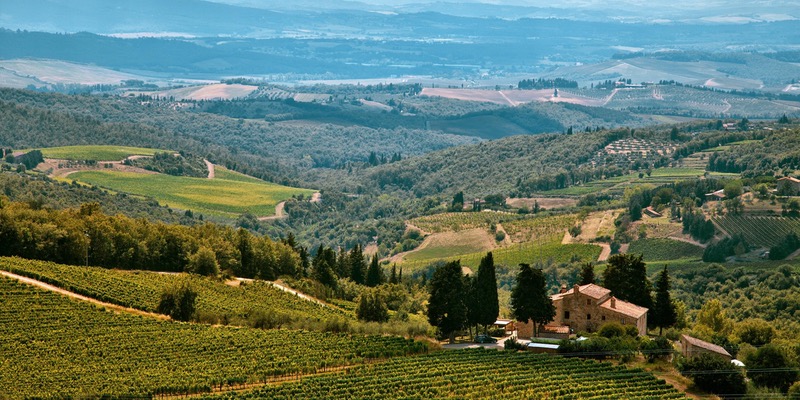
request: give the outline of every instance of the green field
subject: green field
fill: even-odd
[[[667,383],[640,369],[631,369],[606,363],[545,355],[477,349],[437,352],[419,356],[393,358],[386,362],[355,367],[345,373],[305,378],[300,381],[267,387],[250,392],[211,396],[206,399],[354,399],[436,399],[445,398],[468,399],[531,399],[554,398],[610,399],[680,399],[686,397]]]
[[[48,158],[72,160],[116,161],[120,161],[129,156],[136,155],[151,156],[158,152],[172,152],[167,150],[161,150],[146,148],[119,146],[98,145],[96,146],[72,146],[45,148],[41,149],[44,157]]]
[[[310,320],[319,321],[338,318],[354,319],[352,313],[330,306],[323,306],[278,289],[263,281],[246,282],[236,288],[218,280],[191,274],[167,274],[154,272],[113,270],[101,268],[64,265],[47,262],[3,257],[0,261],[0,269],[49,283],[76,293],[110,303],[156,313],[162,292],[168,287],[188,283],[198,294],[196,307],[198,315],[214,323],[224,321],[237,325],[247,325],[250,317],[256,313],[272,316],[288,323],[294,320]]]
[[[645,262],[654,261],[679,260],[681,259],[696,260],[702,260],[703,248],[689,243],[663,238],[653,238],[651,239],[641,239],[632,242],[628,250],[628,254],[642,254]]]
[[[154,198],[161,204],[177,209],[188,210],[208,215],[234,218],[244,213],[250,213],[257,216],[267,216],[275,213],[275,205],[296,195],[310,196],[314,190],[293,188],[261,181],[250,181],[240,177],[235,180],[219,178],[211,179],[173,176],[160,174],[146,174],[112,171],[86,171],[70,174],[70,179],[102,187],[117,192],[124,192]],[[223,172],[223,176],[231,174]]]
[[[485,212],[448,212],[415,218],[409,221],[409,223],[429,233],[435,233],[449,231],[454,231],[456,232],[469,229],[480,228],[489,229],[494,224],[526,218],[527,216],[505,212],[495,212],[487,211]]]
[[[177,395],[206,392],[238,385],[264,383],[275,377],[304,373],[313,373],[338,366],[364,363],[365,359],[382,358],[426,351],[426,344],[397,337],[381,336],[355,336],[325,332],[220,327],[163,321],[124,313],[118,314],[5,278],[0,277],[0,361],[0,392],[6,400],[37,398],[119,398],[127,397],[149,398],[161,394]]]

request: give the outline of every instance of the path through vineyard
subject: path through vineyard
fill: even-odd
[[[208,170],[208,174],[207,178],[210,179],[214,179],[215,177],[215,167],[213,163],[206,159],[203,159],[206,165]]]
[[[44,282],[33,279],[5,271],[0,270],[0,275],[17,280],[26,284],[31,285],[75,299],[92,303],[99,306],[121,312],[123,312],[165,320],[169,320],[171,317],[161,314],[153,313],[131,308],[125,307],[110,303],[108,303],[89,297],[85,296],[57,287]]]

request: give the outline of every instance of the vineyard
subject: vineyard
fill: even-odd
[[[261,281],[245,282],[235,287],[214,279],[191,274],[165,274],[153,272],[112,270],[95,267],[72,266],[17,258],[0,258],[0,269],[39,280],[76,293],[110,303],[156,313],[161,296],[165,288],[187,282],[198,294],[196,302],[198,316],[207,318],[212,322],[223,320],[235,325],[244,325],[248,316],[258,313],[294,319],[324,320],[338,317],[352,318],[352,314],[336,307],[319,305],[273,287],[270,283]]]
[[[495,264],[510,266],[516,266],[521,263],[528,263],[545,262],[562,263],[582,261],[596,261],[602,249],[598,246],[587,244],[563,244],[553,242],[540,244],[533,242],[529,242],[493,250],[493,256]],[[444,261],[460,260],[462,266],[476,269],[480,263],[481,258],[485,256],[487,252],[479,252],[469,254],[438,259]],[[412,271],[424,268],[438,260],[432,259],[412,261],[403,260],[402,265],[405,270]]]
[[[730,235],[742,234],[748,244],[763,247],[771,247],[777,245],[788,234],[792,232],[800,234],[800,219],[784,217],[754,216],[729,216],[713,218],[713,222]]]
[[[578,217],[574,214],[566,214],[561,215],[523,219],[503,224],[504,228],[514,243],[523,243],[533,241],[540,243],[560,242],[567,230],[575,224]]]
[[[628,254],[642,254],[645,262],[652,261],[659,261],[674,260],[688,258],[698,260],[702,259],[703,252],[702,248],[689,243],[663,238],[653,238],[651,239],[641,239],[632,242],[628,250]]]
[[[522,219],[525,216],[503,212],[453,212],[443,213],[415,218],[409,221],[409,223],[428,233],[437,233],[449,231],[459,232],[458,231],[480,228],[489,229],[491,225]]]
[[[264,383],[279,377],[312,373],[362,363],[368,359],[382,358],[426,351],[426,344],[397,337],[369,337],[319,332],[219,327],[161,321],[144,317],[115,313],[4,278],[0,278],[0,324],[3,328],[0,343],[0,392],[8,400],[57,396],[61,398],[75,397],[88,398],[198,393],[250,384]]]
[[[524,353],[476,349],[470,350],[438,352],[416,357],[398,357],[385,362],[350,368],[347,373],[306,378],[301,381],[266,387],[247,393],[234,393],[211,397],[206,399],[319,399],[323,398],[338,399],[350,398],[393,399],[397,398],[420,399],[445,398],[472,399],[498,398],[531,399],[555,398],[628,399],[678,399],[686,397],[667,383],[640,369],[628,369],[607,363]]]

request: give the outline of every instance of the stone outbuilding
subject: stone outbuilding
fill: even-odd
[[[796,195],[800,194],[800,179],[792,177],[784,177],[777,180],[777,186],[778,192],[790,195]]]
[[[566,327],[573,332],[582,331],[593,332],[606,323],[615,322],[625,325],[632,325],[636,327],[641,337],[647,334],[647,315],[648,309],[613,297],[610,290],[594,284],[582,285],[576,285],[571,289],[562,288],[561,292],[551,296],[556,312],[554,320],[547,324],[547,328],[560,327]],[[517,323],[518,333],[519,338],[531,337],[533,333],[533,324],[529,320],[527,324]]]
[[[699,355],[703,353],[708,353],[720,356],[727,361],[731,361],[732,357],[730,353],[722,347],[684,334],[681,337],[681,354],[687,358],[691,358]]]

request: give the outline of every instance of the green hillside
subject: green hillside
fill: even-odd
[[[298,320],[319,321],[338,319],[354,319],[352,314],[333,306],[324,306],[276,288],[266,281],[246,281],[234,286],[221,280],[190,274],[168,274],[155,272],[114,270],[95,267],[72,266],[17,258],[0,258],[0,269],[49,283],[67,290],[106,302],[156,313],[161,294],[169,287],[187,283],[198,293],[196,308],[198,317],[206,322],[219,323],[223,321],[235,325],[245,325],[255,323],[258,316],[270,319],[277,325],[288,324]]]
[[[234,218],[243,213],[248,213],[258,216],[267,216],[275,213],[275,205],[296,195],[310,196],[314,190],[293,188],[272,183],[237,180],[178,177],[160,174],[146,174],[112,171],[81,171],[70,175],[71,179],[117,191],[150,197],[169,207],[211,215]]]
[[[147,148],[124,146],[97,145],[95,146],[69,146],[44,148],[40,149],[45,158],[49,158],[73,160],[115,161],[119,161],[134,155],[152,156],[157,152],[162,152],[166,151]]]
[[[396,337],[364,337],[318,332],[219,327],[160,321],[149,318],[111,312],[4,278],[0,278],[0,317],[4,333],[0,337],[0,359],[14,361],[0,363],[0,391],[6,399],[15,400],[35,397],[44,398],[55,395],[93,398],[135,396],[173,395],[206,392],[235,385],[264,383],[275,377],[301,373],[313,373],[327,368],[361,363],[370,358],[379,358],[423,351],[427,348],[424,344]]]

